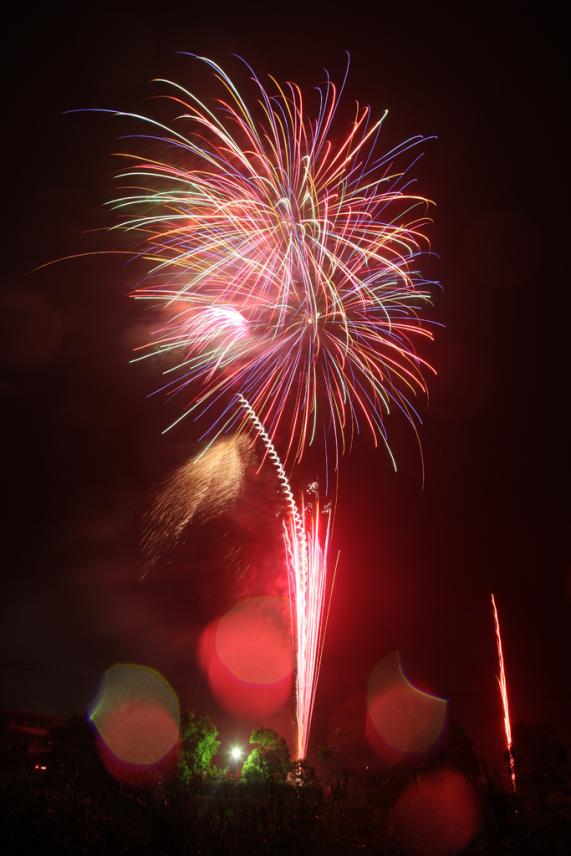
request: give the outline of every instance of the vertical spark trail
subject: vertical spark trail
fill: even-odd
[[[324,608],[327,584],[327,555],[329,543],[331,517],[328,510],[324,537],[320,537],[320,508],[318,498],[307,510],[302,497],[302,520],[310,514],[310,522],[302,543],[298,537],[294,519],[290,517],[284,525],[284,538],[288,560],[289,581],[295,607],[297,673],[296,678],[296,704],[297,738],[295,753],[296,760],[306,757],[324,640],[326,617]]]
[[[497,678],[502,701],[504,717],[504,728],[505,732],[507,749],[509,756],[510,775],[514,791],[516,790],[516,784],[515,765],[512,746],[512,740],[507,683],[505,669],[499,617],[493,592],[491,593],[491,600],[493,612],[499,667],[499,674]]]
[[[275,468],[286,503],[288,514],[283,526],[283,535],[287,558],[289,587],[295,633],[296,657],[296,720],[297,730],[294,754],[297,760],[306,756],[323,646],[326,617],[324,608],[327,588],[327,555],[329,542],[331,516],[327,510],[327,522],[324,535],[320,534],[320,507],[317,499],[307,507],[303,498],[300,512],[282,463],[269,435],[251,405],[241,394],[238,399],[257,431]],[[305,521],[310,514],[310,521],[307,529]]]

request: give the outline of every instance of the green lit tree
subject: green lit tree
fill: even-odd
[[[219,772],[217,768],[213,767],[212,762],[220,746],[219,733],[216,727],[208,716],[201,716],[192,711],[187,711],[183,718],[181,725],[181,748],[179,762],[179,771],[181,780],[187,783],[194,779],[202,778]]]
[[[242,770],[242,777],[249,782],[285,782],[291,767],[290,753],[285,739],[281,737],[272,729],[261,728],[252,732],[250,736],[250,743],[255,745],[244,763]]]

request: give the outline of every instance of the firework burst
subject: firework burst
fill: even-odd
[[[416,135],[386,153],[378,152],[378,141],[384,116],[374,121],[369,107],[356,105],[353,117],[341,134],[338,111],[342,91],[328,78],[309,107],[298,84],[271,79],[267,89],[249,67],[253,96],[247,99],[218,64],[204,57],[222,90],[222,96],[207,104],[175,82],[161,81],[170,91],[164,96],[177,114],[168,124],[149,117],[125,113],[146,125],[146,137],[160,155],[152,158],[136,153],[124,154],[130,164],[119,176],[128,182],[129,192],[111,203],[121,216],[116,228],[140,237],[139,254],[148,264],[146,279],[132,296],[163,306],[161,326],[136,359],[169,354],[164,390],[169,396],[185,392],[186,402],[175,424],[190,414],[207,419],[206,437],[234,429],[244,414],[232,406],[238,392],[247,397],[272,439],[283,436],[284,459],[300,460],[306,447],[318,437],[339,456],[363,427],[388,446],[385,418],[396,407],[416,427],[415,396],[426,392],[425,373],[432,367],[415,351],[419,339],[433,339],[430,327],[420,316],[430,299],[429,286],[417,268],[426,250],[427,199],[410,192],[409,163],[399,167],[404,155],[424,140]]]

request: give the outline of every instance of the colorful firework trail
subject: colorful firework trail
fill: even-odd
[[[137,359],[169,354],[172,360],[163,389],[169,395],[188,394],[182,413],[170,427],[189,415],[206,418],[205,437],[232,430],[243,414],[232,406],[238,392],[247,397],[273,440],[280,434],[285,460],[300,460],[306,447],[319,438],[337,459],[363,427],[388,447],[385,419],[391,409],[400,410],[415,428],[419,418],[412,399],[426,392],[424,373],[432,368],[415,350],[419,339],[433,339],[430,327],[419,314],[430,300],[429,285],[417,267],[428,246],[424,233],[428,200],[410,192],[409,163],[397,168],[396,162],[426,139],[415,135],[384,154],[377,151],[383,116],[375,121],[369,107],[356,105],[348,132],[341,138],[334,128],[342,91],[328,78],[317,90],[315,109],[308,107],[298,84],[273,79],[267,90],[248,65],[254,90],[251,107],[221,66],[203,57],[224,93],[209,106],[177,83],[160,80],[171,92],[163,97],[178,113],[170,124],[146,116],[122,113],[150,127],[144,138],[152,142],[158,157],[124,154],[130,164],[118,177],[128,181],[129,193],[110,203],[122,216],[115,228],[141,237],[140,256],[149,264],[145,282],[132,296],[162,304],[166,319]]]
[[[514,791],[516,787],[515,765],[512,746],[511,721],[510,722],[508,691],[505,669],[501,633],[498,612],[493,592],[491,598],[497,647],[499,670],[497,678],[501,696],[504,716],[504,726],[506,741],[506,745],[509,757],[510,775]]]
[[[296,650],[296,741],[294,755],[297,760],[306,756],[324,640],[326,619],[327,563],[331,518],[329,509],[325,512],[327,519],[324,534],[320,528],[322,513],[317,496],[308,508],[302,495],[301,511],[298,506],[280,458],[266,430],[248,401],[240,395],[239,402],[257,431],[276,470],[288,512],[283,525],[283,534],[288,564],[288,574]],[[305,522],[309,516],[309,526]]]

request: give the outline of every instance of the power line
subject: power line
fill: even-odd
[[[83,680],[98,684],[101,680],[101,676],[82,675],[34,666],[29,666],[12,663],[0,663],[0,669],[29,672],[77,680]],[[171,684],[172,688],[178,691],[206,692],[207,688],[197,686],[204,680],[199,676],[194,686],[190,685],[181,685]]]

